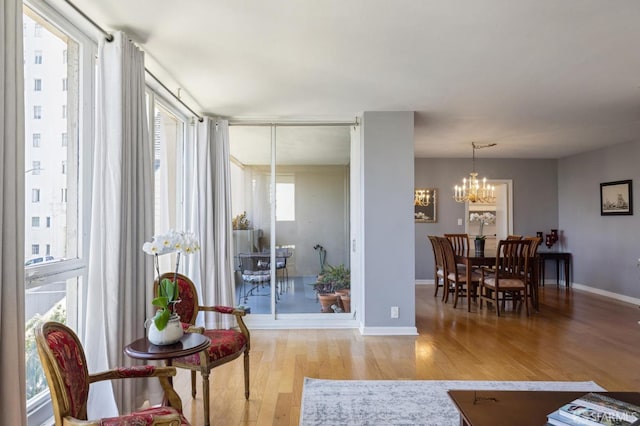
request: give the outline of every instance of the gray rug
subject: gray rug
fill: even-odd
[[[385,380],[326,380],[305,378],[303,391],[300,421],[300,426],[327,426],[358,425],[369,426],[410,425],[459,426],[459,416],[457,410],[447,394],[447,390],[464,389],[491,390],[544,390],[567,391],[601,391],[605,390],[594,382],[496,381],[457,381]]]

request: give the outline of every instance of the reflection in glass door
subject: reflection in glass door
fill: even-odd
[[[234,232],[237,271],[236,276],[236,288],[239,304],[250,306],[252,314],[269,314],[275,311],[279,314],[320,313],[320,305],[315,284],[318,274],[329,265],[350,268],[349,247],[349,212],[350,130],[348,126],[277,126],[273,127],[231,126],[230,131],[230,144],[232,171],[232,209],[236,225]],[[343,310],[340,301],[336,300],[335,311]],[[273,156],[276,163],[271,167]]]

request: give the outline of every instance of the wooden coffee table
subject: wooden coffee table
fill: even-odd
[[[453,390],[447,391],[460,413],[460,425],[465,426],[540,426],[546,424],[547,415],[564,405],[588,393],[587,391],[574,392],[554,391],[509,391],[475,390]],[[594,392],[604,394],[623,401],[640,405],[640,392]]]

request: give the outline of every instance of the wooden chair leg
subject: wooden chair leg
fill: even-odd
[[[203,391],[203,396],[204,418],[204,426],[210,426],[210,416],[209,409],[210,411],[209,380],[209,373],[202,371]]]
[[[244,368],[245,390],[245,399],[249,400],[249,376],[250,372],[249,365],[249,351],[245,349],[244,356]]]
[[[191,390],[192,398],[196,399],[196,372],[195,370],[191,370]]]

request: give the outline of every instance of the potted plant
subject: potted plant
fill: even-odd
[[[158,276],[160,275],[159,266],[159,256],[176,252],[176,263],[174,279],[165,278],[160,281],[158,287],[158,295],[152,301],[153,306],[158,308],[153,318],[149,319],[144,325],[149,328],[148,338],[151,342],[157,345],[173,344],[181,339],[183,332],[179,317],[175,312],[175,304],[179,302],[179,287],[175,277],[178,272],[181,254],[190,254],[200,249],[198,242],[193,234],[170,230],[168,233],[154,236],[152,242],[144,242],[143,252],[154,256],[154,265]]]
[[[495,223],[496,217],[494,213],[488,212],[481,213],[471,213],[469,219],[470,222],[479,222],[479,231],[475,238],[474,244],[475,246],[475,256],[484,256],[484,249],[486,237],[484,234],[484,225],[489,225]]]
[[[317,292],[322,308],[322,312],[333,312],[332,305],[337,303],[342,302],[342,309],[346,312],[350,312],[350,271],[343,264],[336,266],[326,265],[314,284],[314,288]]]

